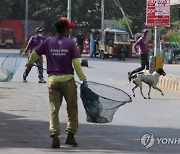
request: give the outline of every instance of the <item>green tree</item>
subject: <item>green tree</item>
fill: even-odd
[[[89,1],[79,0],[75,0],[73,1],[72,2],[72,19],[77,25],[79,29],[86,31],[84,32],[88,32],[91,30],[89,29],[100,28],[101,22],[101,11],[100,13],[101,6],[100,4],[101,0],[93,0]]]
[[[21,20],[25,19],[25,0],[13,0],[11,7],[11,12],[9,12],[8,19],[12,19]]]
[[[42,0],[31,0],[29,7],[30,12],[29,13],[29,18],[32,20],[40,20],[45,21],[45,28],[47,32],[50,32],[55,33],[54,24],[54,23],[58,18],[62,16],[66,16],[67,12],[67,0],[60,0],[62,1],[56,0],[47,0],[42,2]]]
[[[129,26],[131,27],[132,24],[132,20],[129,18],[128,17],[123,17],[123,18],[121,18],[118,20],[118,25],[119,27],[127,27],[127,23],[128,23]],[[126,23],[126,22],[128,22]]]
[[[0,3],[1,8],[0,9],[0,20],[7,19],[8,15],[9,17],[9,12],[13,11],[12,10],[12,4],[13,4],[12,0],[1,0]]]
[[[175,42],[179,44],[180,42],[180,31],[178,30],[176,30],[172,32],[168,35],[168,42]]]
[[[180,5],[174,5],[170,7],[171,21],[172,23],[176,21],[179,21],[180,20],[179,13],[179,9]]]
[[[176,30],[180,30],[180,21],[176,20],[178,21],[175,21],[171,24],[174,29]]]
[[[145,23],[144,25],[146,18],[145,20],[146,14],[146,1],[142,0],[135,1],[129,0],[116,0],[114,1],[118,1],[120,2],[119,5],[115,5],[119,8],[119,18],[117,19],[121,19],[123,17],[119,7],[123,7],[122,8],[126,17],[132,21],[130,27],[133,33],[136,33],[142,30],[145,26]]]
[[[145,27],[146,27],[145,23],[146,15],[146,0],[115,0],[109,1],[111,0],[105,0],[105,20],[118,20],[123,18],[122,12],[117,4],[119,4],[119,1],[127,17],[132,21],[131,26],[133,33],[139,32]],[[46,31],[53,33],[54,31],[53,23],[57,20],[58,17],[67,15],[67,0],[29,0],[29,20],[41,20],[45,22]],[[95,28],[100,29],[101,27],[101,0],[92,0],[88,1],[82,0],[72,0],[72,21],[77,24],[77,30],[80,29],[88,33],[90,30]],[[1,0],[0,3],[1,8],[0,11],[0,19],[14,19],[25,20],[25,0]],[[171,6],[171,22],[179,21],[178,14],[178,6]]]

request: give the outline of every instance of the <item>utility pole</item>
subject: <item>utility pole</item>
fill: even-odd
[[[68,0],[67,13],[67,17],[69,21],[70,23],[71,21],[71,0]],[[71,37],[71,33],[70,31],[69,38]]]
[[[101,29],[103,30],[105,28],[104,25],[104,0],[101,0]]]
[[[160,31],[158,27],[159,26],[155,26],[155,34],[154,38],[155,36],[154,41],[154,55],[155,57],[159,55],[160,55]]]
[[[25,30],[25,41],[29,40],[28,39],[28,0],[26,0],[25,3],[25,28],[24,26]]]
[[[126,16],[122,7],[121,3],[118,1],[119,2],[118,6],[123,16],[125,21],[130,33],[132,38],[134,37],[134,36],[130,27],[126,18]]]
[[[71,0],[68,0],[67,15],[67,17],[71,23]]]

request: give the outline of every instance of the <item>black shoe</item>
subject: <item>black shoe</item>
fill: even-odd
[[[23,83],[27,83],[27,80],[25,79],[23,79]]]
[[[59,136],[56,136],[52,137],[51,149],[52,148],[59,148],[60,146],[60,141],[58,137]]]
[[[131,72],[128,72],[128,79],[130,83],[131,80]]]
[[[43,79],[41,79],[40,78],[39,83],[45,83],[47,82]]]
[[[26,77],[23,76],[23,83],[27,83]]]
[[[78,145],[74,137],[74,134],[72,132],[68,132],[67,138],[65,144],[68,144],[73,146],[77,146]]]

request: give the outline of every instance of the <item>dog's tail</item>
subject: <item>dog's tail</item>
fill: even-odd
[[[137,78],[137,74],[136,74],[132,76],[131,79],[133,79]]]
[[[125,83],[126,86],[130,84],[131,81],[137,78],[137,74],[136,74],[132,76],[131,77],[129,81]]]

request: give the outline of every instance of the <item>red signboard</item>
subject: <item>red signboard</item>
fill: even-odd
[[[169,26],[170,24],[170,0],[146,0],[147,4],[146,2],[146,25],[149,26]]]

